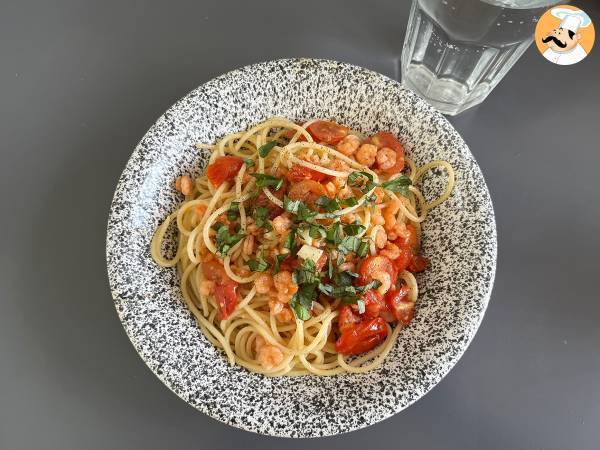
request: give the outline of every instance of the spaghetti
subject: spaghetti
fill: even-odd
[[[269,376],[316,374],[331,375],[347,372],[366,372],[380,365],[392,348],[401,329],[411,322],[419,290],[413,273],[425,270],[428,260],[419,254],[420,226],[430,210],[450,197],[454,184],[454,170],[446,161],[433,161],[419,168],[405,155],[402,145],[391,133],[380,132],[368,138],[332,121],[315,120],[299,125],[283,118],[273,118],[242,132],[227,135],[214,145],[197,145],[212,152],[206,174],[195,179],[187,175],[177,178],[176,187],[186,199],[158,228],[151,242],[151,254],[158,265],[178,268],[183,296],[208,341],[225,352],[229,362]],[[433,167],[446,170],[448,184],[440,197],[429,202],[416,186]],[[171,259],[162,254],[169,228],[176,228],[177,246]]]

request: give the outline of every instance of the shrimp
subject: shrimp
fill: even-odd
[[[278,216],[273,219],[273,228],[277,234],[283,235],[285,232],[291,228],[292,222],[286,213]]]
[[[392,197],[392,199],[384,209],[383,213],[383,217],[385,221],[384,229],[392,231],[397,222],[396,215],[399,210],[402,202],[395,197]]]
[[[371,275],[372,279],[380,281],[381,285],[377,288],[377,292],[382,295],[383,295],[390,289],[391,285],[391,278],[390,274],[386,271],[378,271]]]
[[[254,249],[254,236],[251,234],[245,238],[242,249],[242,253],[246,255],[250,255],[253,253]]]
[[[377,146],[370,144],[362,144],[356,153],[355,157],[357,161],[361,164],[369,167],[373,165],[376,160],[377,150]]]
[[[376,234],[375,239],[375,243],[377,247],[377,248],[382,249],[384,248],[386,244],[388,239],[388,235],[386,234],[385,230],[381,229],[379,229]]]
[[[265,344],[258,349],[257,355],[257,359],[263,368],[270,370],[279,365],[283,360],[284,356],[282,351],[277,347],[269,344]]]
[[[256,292],[260,294],[266,294],[270,291],[273,286],[273,280],[270,274],[266,273],[263,273],[259,275],[254,284],[256,289]]]
[[[294,282],[292,278],[292,274],[288,271],[282,271],[273,276],[273,280],[275,288],[277,291],[277,300],[283,303],[288,303],[293,295],[298,291],[298,285]]]
[[[380,255],[388,257],[390,260],[394,260],[398,258],[400,255],[400,250],[398,246],[392,243],[388,242],[387,242],[384,247],[379,253]]]
[[[343,154],[347,156],[354,154],[360,145],[360,140],[358,136],[354,135],[347,135],[337,144],[336,149]]]
[[[292,322],[294,318],[291,309],[283,303],[274,300],[270,300],[269,305],[271,313],[282,323],[287,323]]]
[[[397,155],[395,151],[388,147],[383,147],[377,151],[376,158],[377,164],[379,169],[384,170],[384,171],[390,169],[396,165]]]

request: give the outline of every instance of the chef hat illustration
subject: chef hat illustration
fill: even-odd
[[[555,8],[551,10],[551,14],[561,20],[560,27],[564,29],[570,30],[575,33],[582,27],[586,27],[590,25],[591,21],[590,17],[582,10],[573,10],[565,8]]]

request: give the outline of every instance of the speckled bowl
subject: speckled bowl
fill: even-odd
[[[197,88],[175,104],[151,127],[134,151],[117,185],[108,223],[107,252],[108,275],[118,315],[133,345],[150,368],[172,391],[200,411],[222,422],[258,433],[291,437],[312,437],[332,435],[365,427],[395,414],[419,399],[446,375],[467,348],[482,319],[492,290],[496,260],[496,235],[493,208],[483,176],[468,147],[446,119],[417,96],[383,75],[352,65],[325,60],[291,59],[260,63],[229,72]],[[159,268],[151,259],[148,246],[155,228],[183,200],[173,188],[175,177],[185,172],[201,173],[208,156],[193,147],[196,142],[212,143],[223,135],[245,129],[271,116],[283,116],[299,122],[311,118],[330,118],[367,134],[387,129],[399,136],[407,151],[419,165],[438,158],[449,161],[456,170],[456,187],[450,200],[433,210],[423,226],[423,251],[431,259],[431,268],[418,276],[420,291],[415,318],[403,332],[381,368],[366,374],[325,377],[268,378],[228,364],[223,354],[207,341],[183,303],[176,270]],[[443,188],[443,175],[427,178],[423,190],[431,196]]]

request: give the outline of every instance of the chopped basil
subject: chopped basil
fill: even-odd
[[[227,217],[229,221],[233,222],[233,221],[237,220],[237,219],[239,215],[239,202],[231,202],[229,208],[227,212]]]
[[[363,193],[367,193],[375,187],[377,186],[372,175],[370,173],[362,171],[353,171],[348,177],[348,184],[353,187],[359,188]]]
[[[270,267],[269,263],[264,260],[262,256],[258,259],[254,259],[248,260],[248,265],[251,271],[256,272],[262,272],[266,270]]]
[[[339,252],[337,259],[337,266],[339,266],[344,263],[345,259],[345,257],[343,253],[341,252]]]
[[[317,212],[312,210],[305,204],[299,200],[294,200],[284,196],[283,207],[284,209],[289,212],[296,215],[296,219],[300,221],[306,221],[316,216]]]
[[[335,222],[337,223],[332,224],[330,228],[327,231],[326,236],[326,240],[331,243],[337,245],[342,241],[340,229],[341,229],[341,225],[339,222]]]
[[[296,254],[297,250],[295,243],[296,233],[296,229],[292,228],[294,229],[291,229],[286,238],[283,245],[285,249],[286,248],[289,249],[291,254],[294,255]]]
[[[368,195],[365,197],[365,201],[364,204],[367,205],[370,203],[375,204],[376,200],[377,200],[377,196],[374,194],[370,194],[372,195]]]
[[[268,208],[259,206],[255,208],[254,213],[255,224],[259,228],[264,228],[268,231],[272,231],[272,226],[268,220],[269,211]]]
[[[356,206],[358,203],[355,197],[352,196],[342,200],[341,202],[342,206],[347,207],[349,207]]]
[[[216,237],[217,250],[221,255],[225,256],[229,253],[230,249],[245,237],[245,233],[237,233],[232,236],[227,226],[223,226],[218,229]]]
[[[354,223],[352,224],[344,225],[343,229],[346,235],[354,236],[364,231],[366,228],[362,225],[358,223]]]
[[[303,261],[303,262],[300,268],[296,269],[293,274],[294,281],[299,285],[303,284],[307,284],[318,283],[319,280],[314,261],[307,259]]]
[[[338,200],[334,198],[335,199],[330,199],[329,197],[325,196],[320,196],[315,202],[316,205],[322,208],[328,213],[332,213],[340,209],[340,204]]]
[[[289,255],[289,253],[284,253],[275,256],[275,259],[273,267],[273,274],[275,274],[279,273],[280,269],[280,265]]]
[[[381,286],[381,282],[378,280],[372,280],[372,281],[367,284],[368,285],[359,286],[355,287],[356,291],[359,292],[365,292],[372,289],[377,289]]]
[[[227,225],[222,222],[216,222],[210,227],[214,230],[218,232],[220,228],[225,227]]]
[[[359,237],[353,236],[345,236],[339,246],[338,250],[344,253],[352,252],[356,253],[360,247],[361,241]]]
[[[393,192],[399,193],[404,196],[409,196],[409,188],[412,184],[410,178],[404,175],[401,175],[396,178],[382,183],[381,186],[383,188]]]
[[[273,147],[277,145],[277,141],[271,141],[259,147],[258,152],[261,157],[264,158],[269,154]]]
[[[316,298],[316,291],[317,283],[307,283],[300,286],[298,290],[292,298],[290,303],[295,312],[296,316],[301,320],[305,321],[310,319],[310,312],[312,308],[312,303]]]
[[[257,186],[261,188],[268,187],[274,187],[275,190],[279,190],[283,185],[283,180],[269,175],[257,173],[253,173],[249,175],[253,177],[257,180],[256,181]]]
[[[332,253],[329,249],[328,252],[328,265],[327,276],[332,279],[334,271]]]
[[[248,167],[254,166],[255,165],[255,161],[253,159],[249,158],[245,158],[243,162]]]
[[[367,241],[362,241],[359,246],[356,252],[356,253],[359,257],[363,257],[366,256],[369,251],[369,242]]]
[[[326,235],[326,230],[322,225],[316,224],[310,224],[309,229],[309,236],[314,239],[320,239],[325,237]]]

